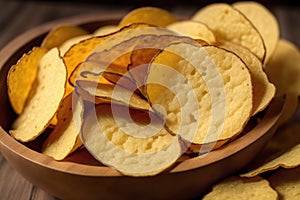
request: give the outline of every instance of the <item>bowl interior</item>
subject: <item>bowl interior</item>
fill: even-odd
[[[65,20],[61,20],[45,24],[29,31],[19,36],[5,47],[0,53],[1,60],[0,61],[0,108],[1,112],[0,117],[0,145],[11,150],[20,156],[45,167],[69,173],[92,176],[121,176],[120,173],[113,169],[102,165],[92,158],[86,151],[82,150],[77,153],[69,157],[64,161],[58,162],[36,151],[40,147],[36,146],[39,142],[26,144],[26,145],[19,143],[9,136],[8,131],[16,115],[13,111],[9,102],[7,91],[6,77],[9,69],[21,57],[23,53],[27,52],[34,46],[40,45],[47,32],[52,28],[60,24],[73,24],[78,25],[91,32],[102,25],[115,24],[119,21],[120,16],[107,16],[105,18],[94,15],[89,16],[72,18]],[[221,148],[204,155],[186,160],[180,163],[171,170],[171,173],[186,171],[203,167],[229,157],[248,147],[264,136],[276,123],[279,117],[284,103],[284,99],[274,99],[267,109],[258,117],[262,119],[259,124],[253,123],[254,119],[248,124],[249,130],[238,138],[230,143],[230,145],[226,145]]]

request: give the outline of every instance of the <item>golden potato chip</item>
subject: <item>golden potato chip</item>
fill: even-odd
[[[84,35],[88,34],[88,32],[81,28],[76,26],[68,25],[62,25],[52,29],[46,36],[42,42],[41,47],[45,48],[49,50],[55,47],[60,47],[63,43],[69,39],[77,36]]]
[[[84,40],[88,39],[92,37],[92,35],[86,34],[85,35],[81,35],[79,36],[73,37],[67,40],[59,46],[59,49],[61,53],[61,55],[65,55],[66,52],[74,45]]]
[[[143,7],[132,10],[131,12],[130,12],[125,16],[124,16],[119,24],[119,26],[123,27],[124,26],[135,23],[144,23],[154,25],[160,27],[165,27],[170,24],[177,21],[177,18],[173,15],[167,11],[163,9],[154,7]]]
[[[153,59],[150,65],[146,84],[147,97],[151,105],[159,105],[163,108],[165,113],[161,113],[165,118],[167,127],[174,133],[180,134],[185,139],[196,144],[206,144],[210,143],[214,144],[218,141],[228,140],[241,132],[249,119],[251,114],[252,106],[252,87],[250,74],[245,65],[235,54],[220,48],[212,46],[196,46],[185,43],[179,43],[168,46]]]
[[[111,104],[101,104],[97,106],[95,111],[89,112],[83,124],[82,131],[82,138],[85,146],[93,156],[101,162],[118,170],[124,174],[132,176],[145,176],[154,175],[164,170],[173,164],[182,154],[181,146],[177,136],[170,135],[164,127],[164,122],[152,113],[144,112],[137,110],[130,109],[127,107]]]
[[[55,114],[63,98],[65,91],[65,87],[67,79],[67,74],[66,67],[61,57],[57,48],[53,48],[44,55],[40,61],[38,70],[37,79],[37,86],[33,95],[26,105],[22,114],[13,122],[12,126],[12,130],[9,131],[12,136],[18,140],[25,142],[35,139],[38,136],[46,129],[51,120]]]
[[[211,28],[217,40],[217,41],[222,40],[228,41],[239,44],[246,47],[252,52],[263,62],[264,60],[266,51],[264,42],[259,32],[245,16],[231,6],[227,4],[223,3],[215,3],[207,6],[201,9],[193,15],[192,20],[199,21],[206,24],[210,28]]]
[[[235,53],[244,61],[248,68],[251,75],[251,77],[253,88],[253,106],[252,115],[254,115],[259,112],[265,109],[275,95],[276,88],[275,87],[272,83],[270,83],[266,74],[263,70],[263,67],[261,63],[257,57],[251,52],[247,49],[242,46],[232,43],[226,42],[222,42],[220,46]]]
[[[70,95],[65,98],[62,102],[58,111],[57,112],[58,123],[50,134],[46,140],[43,145],[42,153],[52,157],[56,160],[61,160],[67,157],[71,153],[83,145],[82,144],[79,134],[83,118],[83,111],[84,111],[82,99],[75,94],[71,93]]]
[[[288,41],[284,39],[280,39],[273,54],[268,62],[265,67],[265,71],[268,75],[269,79],[276,87],[276,96],[281,96],[290,93],[300,95],[300,78],[299,80],[300,72],[300,54],[298,49],[295,45]]]
[[[223,200],[228,200],[228,199],[232,200],[249,199],[249,200],[254,199],[267,199],[274,200],[278,199],[278,195],[276,191],[271,187],[267,180],[260,177],[246,178],[242,178],[235,176],[231,176],[218,183],[213,187],[212,191],[207,194],[203,197],[203,200],[216,200],[214,199]]]
[[[170,33],[170,31],[160,28],[152,27],[146,24],[134,24],[124,27],[117,32],[108,35],[95,37],[82,41],[77,44],[72,46],[64,55],[64,60],[66,64],[68,70],[68,74],[74,77],[70,79],[75,81],[78,73],[73,72],[77,66],[79,71],[80,68],[78,66],[85,61],[88,56],[94,52],[101,52],[110,48],[118,44],[131,38],[136,36],[150,33],[157,34]],[[74,88],[68,83],[66,95],[70,93]],[[104,63],[107,64],[107,62]],[[74,82],[71,83],[74,84]]]
[[[282,169],[277,172],[271,176],[268,180],[273,188],[277,191],[281,198],[281,199],[292,200],[296,200],[300,199],[300,167],[296,167],[298,168],[288,169]]]
[[[104,25],[106,26],[102,26],[93,32],[93,35],[96,36],[101,36],[105,35],[110,34],[119,30],[120,28],[119,26],[115,25]]]
[[[292,124],[294,125],[287,126],[277,130],[277,131],[271,140],[270,140],[265,148],[254,162],[249,171],[240,176],[247,177],[252,177],[267,171],[274,170],[280,167],[287,168],[291,168],[296,167],[300,165],[300,124]]]
[[[296,112],[298,108],[298,105],[299,99],[298,95],[294,94],[286,94],[285,97],[285,104],[281,113],[281,115],[278,121],[279,126],[285,125],[287,123],[292,119]]]
[[[266,54],[264,62],[267,63],[273,52],[279,39],[280,32],[279,27],[277,20],[273,14],[263,5],[257,2],[251,1],[249,2],[244,1],[240,2],[233,3],[233,7],[237,9],[243,13],[251,22],[254,25],[261,35],[265,44],[266,50]]]
[[[13,109],[18,114],[22,114],[26,101],[31,90],[35,80],[38,72],[39,63],[40,59],[44,56],[47,50],[43,48],[34,47],[31,51],[23,55],[21,59],[19,59],[17,63],[11,67],[8,73],[7,81],[8,91],[8,96]]]
[[[198,21],[186,20],[184,21],[179,21],[168,25],[166,28],[179,33],[185,36],[188,36],[194,39],[199,39],[205,41],[209,44],[214,44],[216,41],[216,39],[212,31],[204,24]]]
[[[100,98],[101,100],[105,99],[109,100],[114,103],[129,106],[129,107],[141,110],[150,110],[150,104],[144,99],[137,95],[132,91],[126,89],[121,86],[117,85],[100,84],[96,82],[87,81],[81,80],[77,80],[76,83],[76,89],[81,96],[86,100],[88,100],[95,103],[95,98]]]

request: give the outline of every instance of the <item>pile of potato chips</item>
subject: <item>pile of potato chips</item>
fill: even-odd
[[[221,147],[238,137],[250,120],[259,120],[257,114],[263,112],[275,96],[285,96],[287,103],[279,122],[281,127],[256,160],[243,174],[230,177],[216,185],[204,198],[209,199],[221,199],[254,197],[268,199],[275,199],[280,196],[299,194],[296,184],[300,184],[300,175],[295,179],[300,163],[300,138],[296,134],[300,127],[296,125],[288,126],[297,109],[300,90],[300,54],[298,48],[280,37],[278,22],[271,12],[262,5],[254,2],[238,2],[232,5],[222,3],[212,4],[201,9],[189,19],[181,20],[167,11],[159,8],[145,7],[135,9],[122,18],[119,24],[103,26],[91,33],[79,27],[67,25],[56,27],[48,33],[40,47],[35,47],[11,67],[8,76],[8,93],[12,107],[19,116],[12,125],[10,133],[14,138],[24,143],[36,140],[41,135],[50,132],[43,144],[40,151],[56,160],[68,159],[69,155],[77,150],[84,148],[101,163],[114,168],[126,175],[135,176],[144,176],[155,175],[171,168],[175,163]],[[280,167],[295,169],[286,170],[275,170]],[[274,170],[270,176],[263,172]]]

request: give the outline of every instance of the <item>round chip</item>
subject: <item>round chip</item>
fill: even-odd
[[[119,26],[123,27],[124,26],[135,23],[144,23],[154,25],[160,27],[165,27],[170,24],[177,21],[177,18],[173,15],[167,11],[163,9],[154,7],[142,7],[131,11],[125,16],[123,18],[119,24]]]
[[[38,71],[39,63],[40,59],[44,56],[47,51],[45,48],[34,47],[31,51],[26,54],[24,54],[22,58],[18,60],[18,62],[9,69],[7,80],[8,92],[8,96],[13,109],[18,114],[22,113],[27,100],[31,90],[35,82]]]
[[[192,18],[192,20],[199,21],[205,24],[210,28],[211,28],[218,42],[224,40],[239,44],[246,47],[252,52],[263,62],[264,60],[266,51],[264,42],[259,32],[253,25],[242,13],[235,9],[231,6],[227,4],[221,3],[215,3],[207,6],[199,10]]]
[[[164,170],[173,164],[181,156],[182,152],[178,136],[171,135],[164,127],[163,121],[152,113],[144,112],[112,104],[101,104],[96,107],[96,110],[91,110],[84,121],[82,129],[82,140],[85,146],[92,155],[101,162],[118,170],[124,174],[132,176],[147,176],[154,175]]]
[[[201,47],[185,43],[179,43],[168,46],[153,59],[150,65],[146,83],[146,87],[147,97],[154,109],[159,105],[158,110],[165,118],[167,127],[174,133],[180,134],[184,139],[196,144],[214,144],[218,141],[226,141],[238,135],[243,129],[250,117],[252,108],[252,87],[250,74],[247,68],[240,58],[234,54],[218,47],[210,46]]]
[[[279,25],[276,18],[275,17],[266,7],[261,4],[257,2],[251,1],[249,2],[244,1],[240,2],[233,3],[233,7],[237,9],[243,13],[251,22],[257,29],[261,35],[265,44],[266,50],[266,54],[264,62],[266,64],[273,53],[276,47],[277,41],[278,43],[280,33],[279,26]]]
[[[69,39],[73,38],[77,36],[84,35],[88,34],[88,32],[81,28],[76,26],[68,25],[63,25],[56,27],[50,31],[44,39],[41,45],[41,47],[45,48],[49,50],[55,47],[60,47],[63,43]]]
[[[55,114],[63,98],[65,91],[65,87],[67,79],[67,74],[66,67],[61,57],[57,48],[53,48],[44,55],[40,61],[38,70],[37,79],[37,84],[33,94],[26,105],[22,114],[13,122],[12,126],[12,130],[9,131],[14,138],[23,142],[27,142],[33,140],[43,132],[47,127],[51,120]]]

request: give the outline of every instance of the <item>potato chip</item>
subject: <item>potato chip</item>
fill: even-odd
[[[281,126],[287,124],[294,116],[298,108],[298,105],[299,99],[298,95],[294,94],[286,94],[285,97],[285,104],[281,113],[281,115],[278,121],[278,125]]]
[[[82,99],[75,94],[72,93],[64,99],[57,113],[58,123],[50,134],[46,140],[43,145],[42,153],[52,157],[56,160],[61,160],[67,157],[71,153],[83,145],[82,144],[79,134],[83,118],[83,103]]]
[[[177,21],[177,18],[173,15],[167,11],[163,9],[154,7],[143,7],[132,10],[131,12],[130,12],[125,16],[124,16],[119,24],[119,26],[123,27],[124,26],[135,23],[144,23],[154,25],[160,27],[165,27],[170,24]]]
[[[217,40],[217,41],[222,40],[228,41],[239,44],[248,48],[252,52],[263,62],[264,60],[266,51],[264,42],[259,32],[245,16],[231,6],[227,4],[221,3],[215,3],[207,6],[201,9],[193,15],[192,20],[199,21],[206,24],[210,28],[211,28]]]
[[[268,143],[265,149],[261,152],[260,156],[256,159],[252,166],[251,166],[249,171],[240,176],[247,177],[252,177],[270,170],[274,170],[280,167],[287,168],[291,168],[296,167],[300,165],[300,124],[295,124],[293,125],[287,126],[277,130],[277,131],[273,137]]]
[[[214,44],[216,41],[216,39],[212,31],[204,24],[198,21],[186,20],[184,21],[179,21],[168,25],[166,28],[179,33],[185,36],[188,36],[194,39],[199,39],[205,41],[209,44]]]
[[[252,115],[254,115],[259,112],[265,109],[275,95],[275,86],[271,83],[270,83],[266,74],[263,70],[263,67],[261,63],[257,57],[247,49],[242,46],[233,43],[225,42],[221,42],[220,46],[235,53],[244,61],[248,68],[251,75],[251,77],[253,88],[253,106]]]
[[[152,113],[144,112],[117,105],[101,104],[96,107],[96,110],[91,110],[84,121],[82,129],[82,138],[85,146],[93,156],[101,162],[118,170],[124,174],[132,176],[147,176],[154,175],[164,170],[173,164],[182,154],[181,146],[177,136],[170,135],[164,127],[163,121]]]
[[[25,142],[35,139],[38,136],[46,129],[50,121],[56,113],[57,110],[63,98],[65,91],[65,87],[67,79],[67,74],[66,67],[61,57],[57,48],[53,48],[44,55],[40,61],[38,70],[37,79],[37,86],[34,94],[31,98],[26,105],[22,114],[13,122],[12,126],[12,130],[9,131],[12,136],[18,140]]]
[[[246,178],[241,178],[236,176],[232,176],[225,179],[214,186],[211,192],[210,192],[203,197],[203,200],[216,200],[214,199],[223,200],[228,200],[228,199],[232,200],[249,199],[249,200],[254,199],[267,199],[274,200],[278,199],[278,195],[276,191],[271,187],[267,180],[264,179],[260,177]]]
[[[84,35],[88,34],[88,32],[81,28],[77,26],[67,25],[62,25],[57,27],[56,27],[49,32],[44,39],[41,45],[41,47],[45,48],[49,50],[55,47],[60,47],[63,43],[69,39],[77,36]]]
[[[298,168],[288,169],[282,169],[277,172],[271,176],[268,180],[273,188],[277,191],[281,198],[281,199],[292,200],[296,200],[300,199],[300,167],[296,167]]]
[[[300,78],[299,80],[300,72],[300,54],[298,49],[295,45],[288,41],[284,39],[280,39],[273,54],[265,67],[265,71],[268,75],[269,79],[276,87],[276,96],[281,96],[290,93],[300,95]]]
[[[78,80],[77,82],[76,80],[76,90],[77,90],[79,94],[81,94],[84,99],[95,103],[95,99],[99,98],[101,99],[100,103],[104,99],[110,100],[111,102],[129,106],[129,107],[141,110],[150,110],[150,104],[144,99],[137,95],[132,91],[126,89],[121,86],[116,85],[100,84],[96,82],[86,81],[82,80]]]
[[[70,48],[71,47],[76,44],[84,40],[88,39],[92,37],[92,35],[86,34],[85,35],[81,35],[79,36],[73,37],[67,40],[59,46],[59,49],[61,53],[61,55],[65,55],[65,54]]]
[[[236,55],[223,49],[212,46],[201,47],[185,43],[179,43],[168,46],[153,59],[150,65],[146,85],[147,96],[151,105],[159,105],[163,108],[165,113],[161,113],[165,118],[167,127],[174,133],[178,133],[185,139],[196,144],[206,144],[226,140],[232,138],[241,132],[249,119],[252,108],[252,87],[250,74],[245,65]]]
[[[8,94],[10,102],[14,111],[18,114],[22,113],[27,100],[28,96],[36,78],[38,71],[38,67],[40,59],[44,56],[47,50],[43,48],[35,47],[31,51],[26,54],[24,54],[22,58],[18,60],[18,62],[9,69],[7,80],[8,90]]]
[[[263,5],[257,2],[252,1],[250,2],[242,1],[244,2],[237,2],[233,4],[233,7],[237,9],[245,15],[251,22],[259,32],[261,35],[265,44],[266,50],[266,54],[264,62],[267,63],[273,52],[279,39],[280,32],[279,27],[277,20],[273,14]]]
[[[101,36],[113,33],[113,32],[117,32],[120,28],[119,26],[115,25],[104,25],[106,26],[102,26],[93,32],[93,35],[96,36]]]

